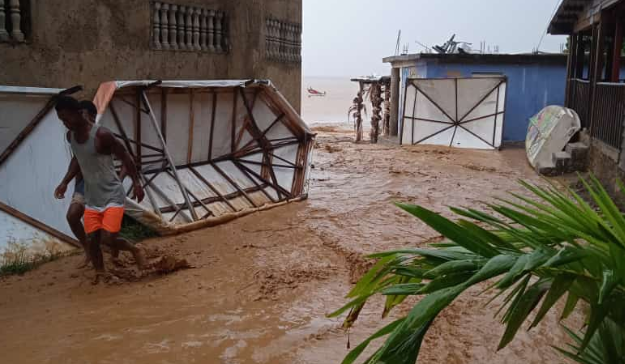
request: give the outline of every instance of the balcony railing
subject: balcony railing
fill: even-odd
[[[20,43],[25,42],[28,38],[30,29],[29,24],[30,18],[29,14],[30,6],[29,0],[0,0],[0,42]]]
[[[617,149],[621,149],[623,134],[623,125],[625,118],[625,85],[617,83],[597,83],[595,87],[592,123],[591,128],[591,135],[595,138]]]
[[[590,96],[590,82],[585,80],[577,79],[572,79],[570,82],[570,108],[576,111],[580,118],[581,122],[583,128],[589,128],[590,124],[590,117],[589,113],[591,101]]]
[[[228,20],[226,13],[202,7],[198,7],[154,1],[152,12],[152,37],[151,44],[153,49],[162,50],[188,51],[221,53],[229,51]]]
[[[266,57],[269,59],[284,62],[291,62],[296,63],[301,62],[301,51],[302,43],[301,39],[302,29],[302,25],[269,18],[266,21],[265,37],[266,41]]]

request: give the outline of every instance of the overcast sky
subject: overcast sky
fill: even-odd
[[[457,40],[471,42],[478,50],[481,40],[492,46],[498,45],[500,53],[531,52],[538,44],[556,5],[561,0],[304,0],[303,76],[352,76],[373,74],[389,74],[390,67],[382,63],[381,58],[394,55],[398,29],[402,31],[401,44],[409,43],[409,53],[415,53],[424,50],[415,41],[431,46],[444,43],[452,34],[457,33]],[[560,44],[565,43],[565,37],[546,35],[542,43],[541,51],[560,51]]]

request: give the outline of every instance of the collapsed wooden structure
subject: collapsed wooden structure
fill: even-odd
[[[163,233],[213,224],[280,203],[305,198],[314,137],[297,113],[269,81],[247,80],[229,81],[115,81],[101,85],[94,100],[98,110],[98,122],[114,131],[125,144],[138,166],[147,196],[144,202],[135,205],[127,211],[131,216]],[[131,188],[127,185],[129,197]]]
[[[203,81],[114,81],[101,84],[94,101],[98,109],[97,122],[112,130],[124,144],[136,162],[147,196],[140,204],[131,199],[130,178],[123,182],[128,191],[126,213],[163,235],[219,224],[250,213],[306,198],[314,137],[297,113],[269,81],[250,80]],[[0,126],[4,131],[0,138],[0,223],[0,249],[11,241],[23,242],[27,245],[36,240],[75,245],[65,218],[71,197],[71,189],[61,201],[54,199],[53,191],[62,178],[71,159],[71,153],[65,139],[66,130],[54,111],[54,97],[62,90],[0,87]]]

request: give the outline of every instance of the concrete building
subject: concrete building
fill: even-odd
[[[507,103],[505,115],[504,142],[516,142],[525,140],[529,119],[547,105],[563,105],[566,80],[566,56],[557,54],[535,54],[521,55],[499,54],[412,54],[383,58],[384,63],[390,63],[392,67],[391,134],[396,136],[401,127],[398,115],[401,115],[403,95],[407,78],[457,78],[501,75],[508,78]]]
[[[102,81],[125,79],[271,79],[299,113],[301,92],[301,56],[302,0],[169,0],[163,1],[141,0],[11,0],[0,2],[0,85],[48,87],[69,87],[82,84],[85,88],[85,97],[91,96]]]

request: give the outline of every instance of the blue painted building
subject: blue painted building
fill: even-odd
[[[508,80],[507,107],[505,115],[504,142],[525,141],[529,119],[547,105],[564,105],[565,97],[567,56],[562,54],[521,54],[517,55],[505,54],[413,54],[385,58],[383,61],[392,65],[392,88],[400,97],[392,99],[391,112],[392,118],[398,125],[398,129],[401,130],[401,121],[403,93],[407,78],[449,78],[497,75],[506,76]]]

